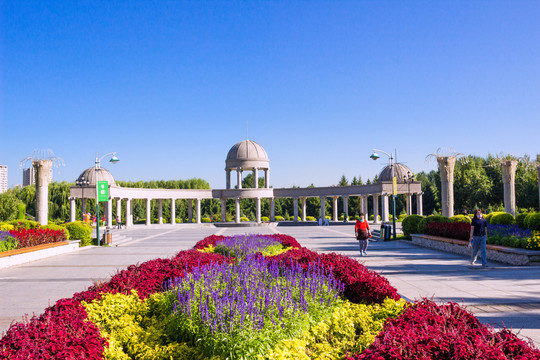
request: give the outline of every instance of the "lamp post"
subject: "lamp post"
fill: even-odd
[[[96,179],[96,214],[97,218],[96,227],[96,233],[98,245],[99,246],[101,245],[99,235],[99,203],[97,193],[97,183],[98,185],[97,176],[97,170],[101,169],[100,165],[100,161],[104,158],[110,155],[112,155],[110,160],[108,161],[114,164],[118,162],[119,160],[116,156],[116,152],[112,152],[104,155],[98,158],[97,152],[96,155],[95,161]]]
[[[81,201],[81,221],[84,221],[84,210],[85,210],[83,206],[84,200],[84,188],[89,185],[89,181],[87,178],[86,180],[84,176],[81,176],[81,178],[76,180],[76,186],[81,187],[82,192]]]
[[[393,227],[393,238],[395,241],[397,237],[396,230],[396,180],[394,174],[394,156],[384,151],[377,149],[373,149],[373,154],[369,157],[374,160],[381,158],[377,153],[377,151],[382,153],[388,156],[390,162],[392,181],[392,205]]]

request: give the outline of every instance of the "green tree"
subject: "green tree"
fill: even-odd
[[[18,212],[17,199],[11,192],[7,192],[0,194],[0,221],[8,221],[16,219]]]

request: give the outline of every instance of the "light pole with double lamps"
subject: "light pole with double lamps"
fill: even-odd
[[[376,153],[380,152],[388,156],[390,162],[392,181],[392,201],[393,233],[393,238],[395,241],[397,237],[396,232],[396,204],[397,186],[397,182],[394,173],[394,156],[384,151],[376,149],[373,149],[373,154],[369,157],[375,161],[381,157]]]

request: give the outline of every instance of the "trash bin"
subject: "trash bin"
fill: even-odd
[[[381,224],[380,229],[380,239],[384,240],[385,238],[385,224],[383,224],[385,223]]]
[[[102,238],[103,244],[105,244],[112,245],[112,234],[108,228],[107,227],[104,231],[103,236],[103,240]]]
[[[388,224],[383,225],[385,226],[384,236],[383,240],[385,241],[389,241],[391,239],[392,231],[392,226]]]

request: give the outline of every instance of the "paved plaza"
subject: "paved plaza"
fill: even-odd
[[[520,334],[531,338],[540,348],[540,266],[516,267],[493,263],[486,269],[470,267],[468,259],[462,256],[419,247],[405,241],[374,241],[370,243],[367,257],[359,257],[357,241],[353,237],[354,225],[339,225],[323,227],[309,226],[276,226],[215,228],[211,225],[184,225],[135,226],[114,235],[121,239],[117,247],[86,247],[72,253],[0,270],[0,331],[4,332],[12,321],[20,321],[24,314],[39,314],[49,305],[61,298],[70,297],[76,292],[84,290],[94,282],[106,280],[118,270],[133,264],[159,257],[169,257],[181,250],[190,249],[199,240],[211,234],[227,235],[251,233],[269,234],[281,233],[293,236],[304,246],[316,251],[341,253],[355,258],[369,268],[384,275],[405,299],[411,300],[427,297],[439,301],[453,301],[467,306],[481,321],[499,326],[504,324]]]

